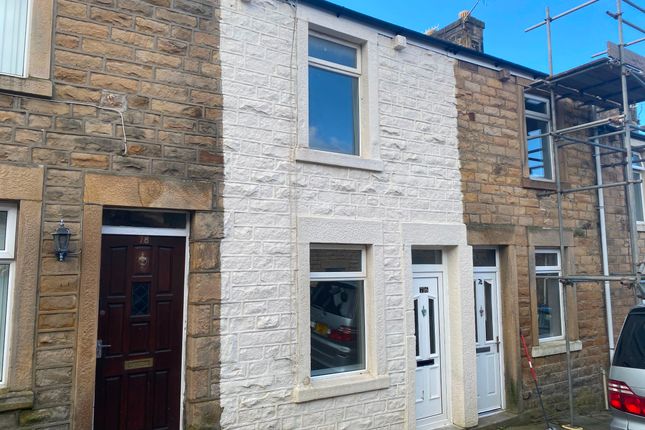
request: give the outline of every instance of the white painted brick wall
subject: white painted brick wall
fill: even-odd
[[[405,421],[405,337],[401,222],[462,223],[453,59],[410,43],[404,51],[393,51],[389,36],[378,37],[380,154],[385,166],[383,173],[293,162],[297,133],[294,33],[294,8],[276,0],[253,0],[246,4],[238,0],[222,0],[221,46],[225,172],[224,200],[226,237],[221,246],[222,293],[221,402],[223,409],[222,424],[224,429],[400,429]],[[309,215],[382,221],[385,229],[384,265],[387,368],[392,381],[389,389],[297,404],[290,398],[295,383],[296,351],[295,247],[293,243],[296,217]]]

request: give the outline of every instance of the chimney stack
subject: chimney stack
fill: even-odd
[[[459,13],[459,18],[454,22],[438,30],[430,30],[425,33],[474,50],[479,52],[483,52],[483,34],[485,26],[484,22],[477,19],[470,15],[468,11],[463,11]]]

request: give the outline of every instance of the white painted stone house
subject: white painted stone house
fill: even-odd
[[[432,428],[451,423],[464,427],[478,423],[472,252],[467,244],[460,187],[454,67],[456,58],[483,62],[487,57],[467,50],[457,56],[446,51],[456,46],[421,34],[403,30],[319,0],[304,0],[292,3],[275,0],[223,0],[221,6],[221,47],[225,178],[222,191],[226,234],[221,247],[222,298],[221,313],[221,426],[226,429],[325,429]]]

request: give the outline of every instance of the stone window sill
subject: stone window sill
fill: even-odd
[[[300,385],[294,388],[293,395],[295,403],[301,403],[316,400],[370,391],[385,389],[390,386],[390,377],[387,375],[374,376],[367,374],[355,375],[332,377],[323,379],[312,379],[309,385]]]
[[[378,159],[371,159],[361,158],[357,156],[343,154],[316,150],[305,148],[299,148],[296,154],[296,160],[302,162],[335,166],[340,167],[347,167],[356,169],[380,172],[384,170],[384,162]]]
[[[565,340],[554,340],[554,341],[541,342],[539,346],[533,346],[531,354],[534,358],[548,356],[553,355],[562,354],[566,352],[566,344]],[[582,348],[582,342],[579,340],[570,341],[570,352],[580,351]]]
[[[645,222],[641,221],[637,221],[637,231],[640,232],[645,232]]]
[[[522,180],[522,187],[527,188],[541,190],[556,191],[556,186],[555,182],[546,180],[538,180],[524,177]]]
[[[0,394],[0,412],[4,412],[23,409],[28,409],[33,407],[34,395],[32,391],[8,391]]]
[[[53,92],[52,82],[50,80],[31,77],[27,78],[23,78],[12,76],[0,75],[0,90],[46,97],[51,97]]]

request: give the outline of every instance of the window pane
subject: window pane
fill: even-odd
[[[7,264],[0,264],[0,381],[2,378],[2,370],[4,367],[4,349],[6,332],[7,316],[7,304],[9,284],[9,274],[10,266]]]
[[[131,315],[134,316],[148,315],[150,311],[150,302],[149,298],[150,294],[150,283],[134,283],[132,286],[131,297],[132,295],[131,304]]]
[[[434,250],[416,249],[412,249],[412,264],[442,264],[442,254],[441,250]]]
[[[182,229],[186,227],[186,214],[177,212],[134,211],[127,210],[107,209],[103,211],[103,225],[114,226],[142,227],[165,228],[178,228]]]
[[[363,281],[325,281],[321,282],[311,281],[310,286],[311,365],[311,375],[316,376],[365,369],[364,314],[364,304]]]
[[[418,313],[418,299],[414,299],[414,314],[415,340],[416,356],[419,356],[419,334]]]
[[[309,56],[346,66],[356,68],[357,66],[357,49],[325,39],[309,35]]]
[[[528,97],[525,97],[525,110],[546,114],[548,114],[547,107],[547,103],[548,102]]]
[[[310,272],[362,272],[362,251],[359,249],[322,249],[312,248],[310,251]]]
[[[542,277],[548,274],[541,274],[536,277],[538,317],[539,337],[544,338],[554,337],[562,335],[562,330],[560,292],[560,287],[558,279],[546,279]],[[548,276],[557,276],[557,273],[553,273]]]
[[[473,249],[473,267],[496,267],[496,251],[493,249]]]
[[[309,147],[326,151],[358,155],[358,78],[326,70],[309,65]]]
[[[20,76],[24,76],[24,69],[27,34],[28,0],[2,0],[0,3],[0,74],[6,74]]]
[[[435,322],[435,314],[436,316],[435,309],[436,305],[435,303],[435,299],[429,297],[429,319],[428,317],[429,324],[430,346],[430,353],[435,355],[436,351],[436,344],[437,334],[436,332],[437,328]]]
[[[7,226],[7,222],[8,212],[6,211],[0,211],[0,250],[6,250],[6,246]]]
[[[527,142],[528,164],[530,176],[550,179],[552,178],[551,159],[551,154],[548,136],[540,137],[533,137],[549,132],[548,122],[531,118],[526,118]]]
[[[626,319],[616,350],[613,363],[614,366],[645,369],[645,314],[632,314]]]
[[[485,322],[486,338],[487,341],[492,341],[494,332],[493,327],[492,297],[492,286],[490,282],[484,281],[485,310],[486,320]]]
[[[559,266],[558,261],[558,254],[555,252],[539,252],[535,254],[535,261],[536,266],[546,266],[555,267]]]

